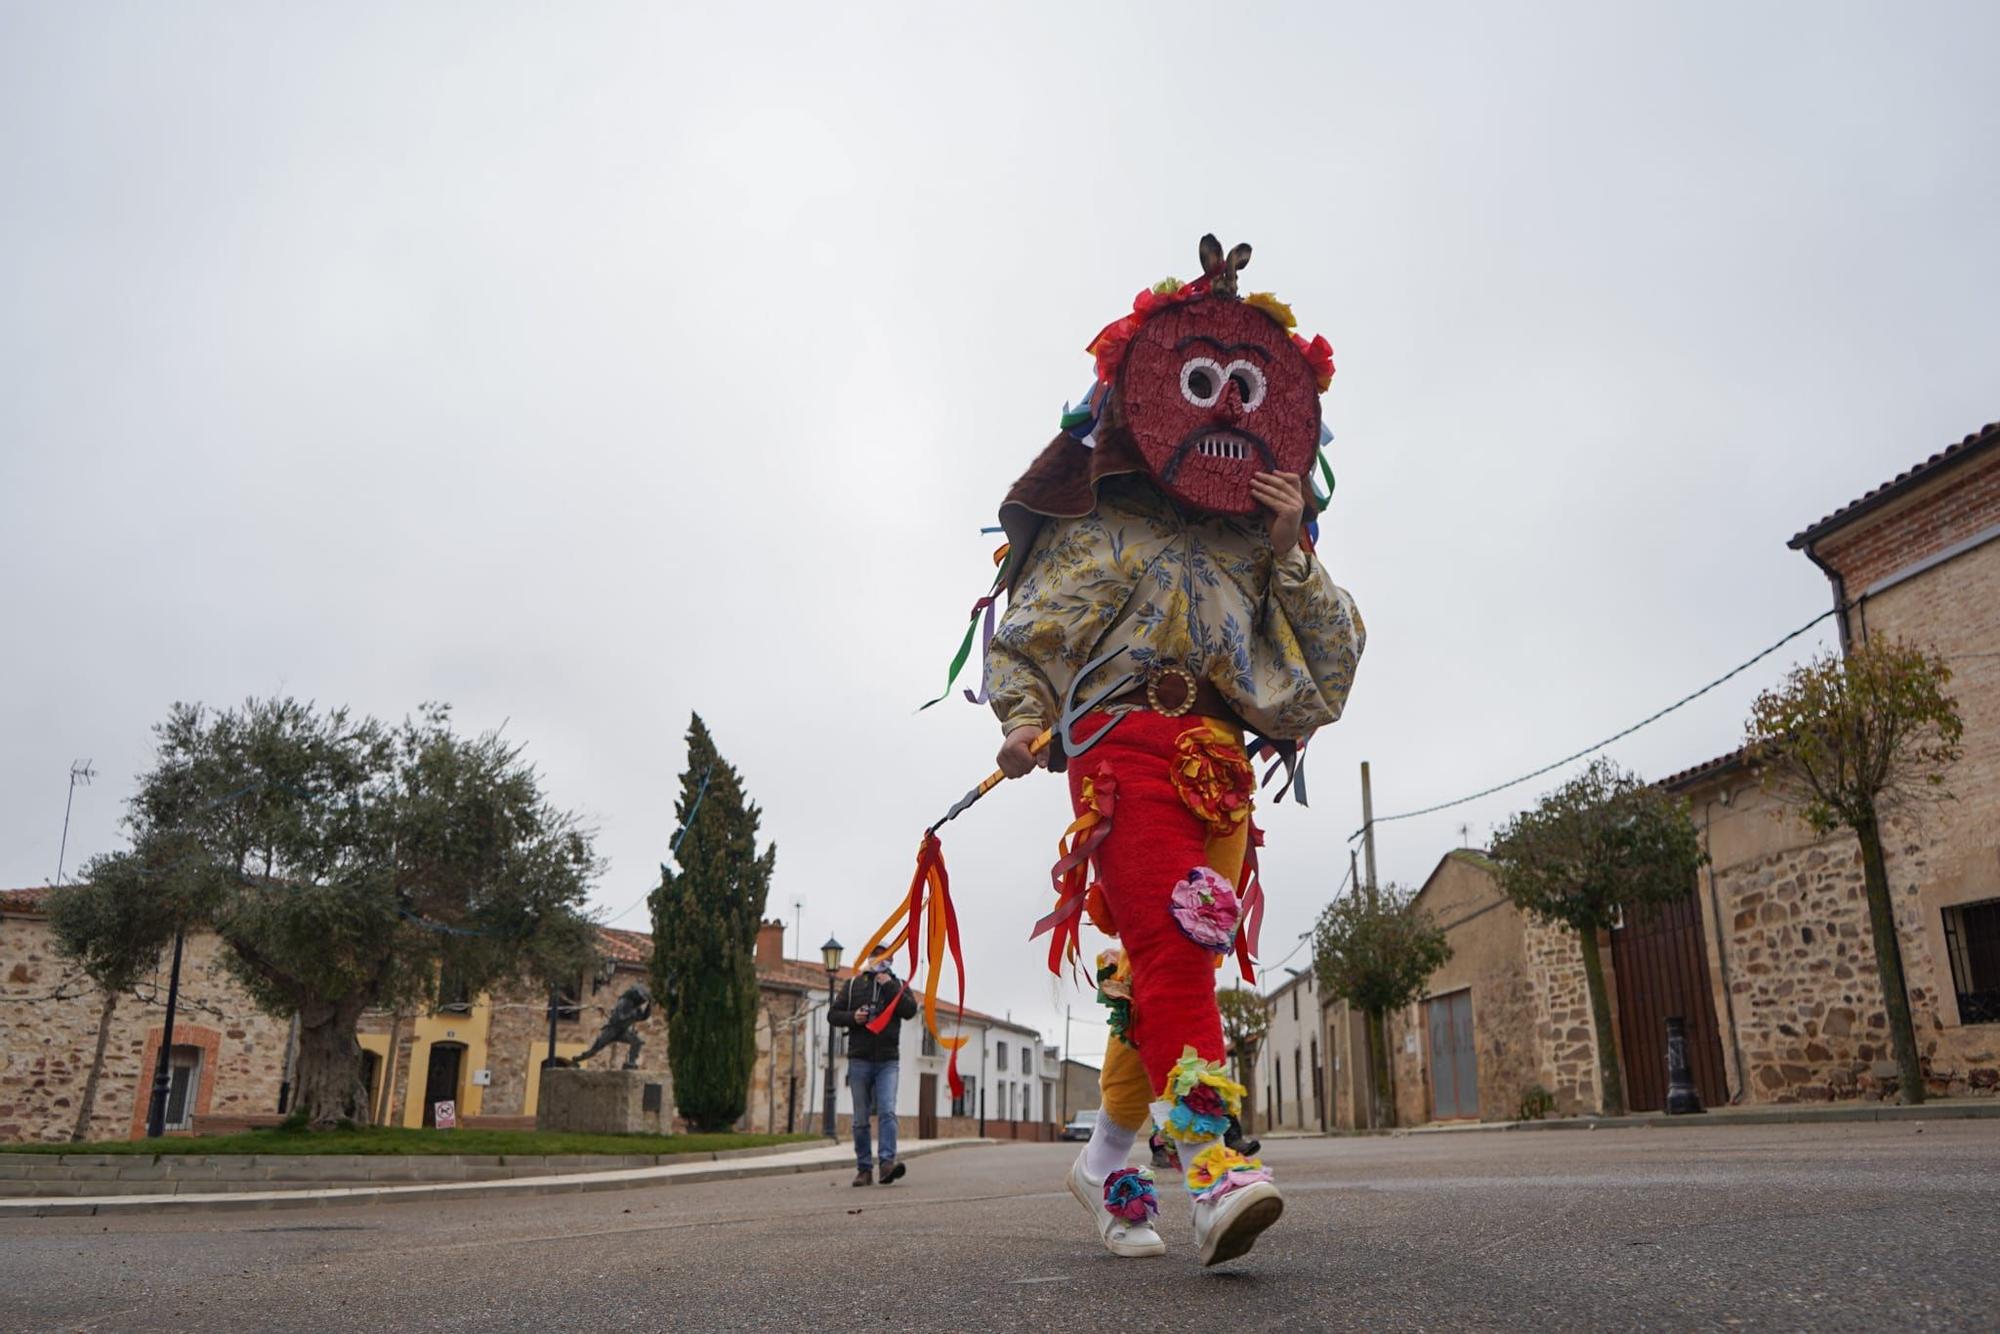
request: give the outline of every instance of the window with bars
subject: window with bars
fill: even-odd
[[[177,1045],[171,1048],[169,1063],[169,1082],[165,1116],[165,1128],[169,1130],[186,1130],[191,1128],[199,1088],[201,1048]]]
[[[2000,898],[1972,904],[1954,905],[1943,910],[1945,944],[1962,1024],[2000,1023]]]

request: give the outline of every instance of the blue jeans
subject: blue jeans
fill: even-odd
[[[848,1080],[852,1094],[852,1123],[857,1166],[860,1171],[870,1171],[876,1161],[871,1151],[870,1116],[879,1120],[880,1162],[887,1165],[896,1158],[898,1121],[896,1107],[899,1078],[899,1061],[878,1062],[851,1060],[848,1069]]]

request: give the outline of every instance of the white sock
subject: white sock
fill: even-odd
[[[1093,1126],[1092,1134],[1083,1151],[1084,1170],[1091,1177],[1101,1181],[1111,1173],[1125,1166],[1137,1134],[1136,1128],[1118,1127],[1101,1110]]]

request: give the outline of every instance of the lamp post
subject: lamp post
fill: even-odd
[[[823,1125],[830,1139],[838,1143],[836,1095],[834,1080],[834,1036],[830,1017],[834,1005],[837,974],[840,968],[844,947],[831,935],[822,948],[822,955],[827,972],[829,1025],[823,1110]]]
[[[155,1075],[146,1128],[146,1138],[161,1138],[164,1134],[171,1079],[170,1063],[177,1009],[183,947],[183,933],[177,930],[175,935],[164,1024],[157,1056]]]

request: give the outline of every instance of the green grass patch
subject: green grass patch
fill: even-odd
[[[755,1134],[616,1135],[463,1129],[438,1130],[385,1127],[328,1131],[265,1129],[227,1135],[73,1143],[0,1144],[2,1153],[170,1155],[452,1155],[546,1156],[551,1155],[673,1155],[828,1142],[822,1136]]]

